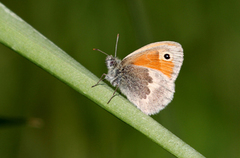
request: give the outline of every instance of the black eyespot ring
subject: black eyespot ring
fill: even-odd
[[[171,58],[170,55],[171,54],[164,54],[164,58],[167,60]]]

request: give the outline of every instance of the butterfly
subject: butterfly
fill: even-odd
[[[175,90],[175,81],[178,75],[182,65],[183,61],[183,51],[182,47],[179,43],[170,41],[157,42],[149,44],[135,51],[128,55],[122,60],[121,60],[116,57],[117,47],[119,37],[118,33],[116,43],[115,52],[115,56],[109,55],[102,51],[98,49],[93,49],[99,51],[107,55],[106,60],[106,65],[108,69],[108,74],[103,74],[99,81],[93,87],[97,85],[103,78],[109,81],[116,88],[113,94],[108,103],[109,103],[118,88],[128,99],[132,103],[145,114],[150,115],[155,114],[166,107],[171,101],[173,97]]]

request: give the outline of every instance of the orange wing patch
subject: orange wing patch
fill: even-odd
[[[159,59],[159,55],[160,53],[156,50],[157,51],[152,51],[146,52],[142,54],[141,54],[135,58],[133,60],[132,64],[149,68],[155,69],[160,71],[164,74],[170,78],[171,78],[173,71],[173,69],[174,65],[172,61],[167,61],[160,58]]]

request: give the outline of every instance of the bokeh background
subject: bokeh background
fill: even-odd
[[[176,91],[174,99],[167,108],[152,117],[180,138],[205,156],[221,158],[232,157],[240,157],[240,71],[240,1],[208,0],[197,1],[187,0],[178,1],[170,0],[104,0],[100,1],[86,0],[2,0],[2,3],[65,51],[93,73],[100,77],[107,70],[105,64],[105,55],[91,49],[98,48],[109,54],[114,54],[116,35],[120,34],[118,49],[118,57],[123,58],[128,54],[144,45],[154,42],[168,40],[180,42],[184,49],[184,63],[176,83]],[[170,158],[175,157],[140,133],[111,114],[32,63],[0,43],[0,158],[74,158],[78,157],[85,158],[101,157],[106,158],[132,158],[161,157]]]

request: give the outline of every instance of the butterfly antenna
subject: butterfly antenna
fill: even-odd
[[[115,49],[115,58],[117,54],[117,47],[119,38],[119,34],[117,34],[116,44]]]
[[[99,49],[94,48],[92,49],[100,52],[108,56],[110,56],[108,54],[104,52]]]

